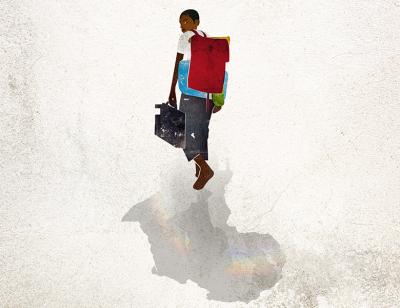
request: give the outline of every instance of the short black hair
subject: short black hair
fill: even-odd
[[[196,10],[192,9],[190,9],[183,11],[180,15],[181,18],[184,15],[186,15],[190,17],[193,21],[198,20],[200,21],[199,14]]]

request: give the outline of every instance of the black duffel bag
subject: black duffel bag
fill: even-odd
[[[165,141],[178,148],[185,148],[185,113],[171,106],[167,103],[163,103],[161,104],[157,104],[154,106],[160,110],[160,114],[155,114],[155,135],[156,135]]]

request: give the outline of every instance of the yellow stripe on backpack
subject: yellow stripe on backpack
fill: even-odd
[[[210,38],[217,39],[225,39],[229,42],[227,43],[230,44],[230,37],[228,36],[224,36],[220,37],[212,37]]]

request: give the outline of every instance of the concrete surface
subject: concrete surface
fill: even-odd
[[[0,5],[0,169],[0,307],[398,307],[400,300],[399,232],[400,196],[400,104],[400,5],[399,1],[233,1],[131,1],[1,0]],[[279,281],[248,303],[237,301],[229,302],[207,298],[208,290],[190,279],[185,283],[152,273],[155,262],[148,237],[138,222],[120,221],[134,206],[161,192],[164,198],[178,197],[182,200],[197,200],[192,191],[179,187],[194,182],[194,166],[187,163],[183,153],[154,137],[154,104],[164,102],[168,96],[179,32],[178,18],[181,11],[189,7],[199,9],[202,28],[213,35],[230,35],[229,91],[225,107],[210,120],[209,163],[217,170],[223,170],[229,161],[232,177],[225,188],[224,197],[229,213],[225,223],[239,233],[268,234],[276,241],[286,258]],[[217,172],[207,189],[215,189],[221,175]],[[209,215],[217,220],[225,212],[216,210]],[[176,175],[182,175],[182,182],[176,181]]]

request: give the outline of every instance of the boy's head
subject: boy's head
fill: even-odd
[[[200,22],[199,17],[199,15],[197,11],[193,9],[190,9],[183,11],[180,16],[179,20],[181,27],[182,32],[187,32],[185,31],[196,29]]]

